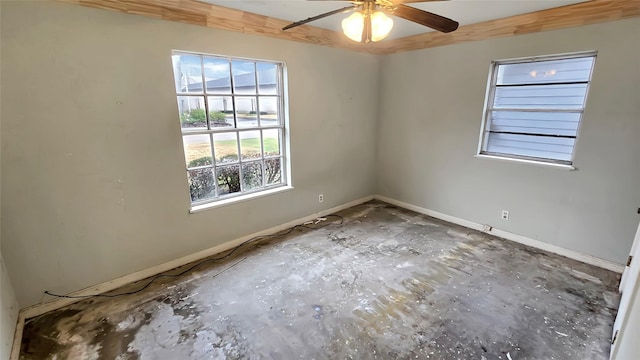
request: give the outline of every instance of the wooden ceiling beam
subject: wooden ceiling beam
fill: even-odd
[[[505,37],[593,24],[602,22],[620,20],[640,16],[640,0],[591,0],[591,1],[493,20],[459,27],[456,31],[449,33],[431,32],[402,38],[376,44],[379,52],[386,54],[429,48],[466,42]]]
[[[294,30],[284,31],[280,29],[291,22],[275,18],[193,0],[56,0],[60,2],[74,4],[94,8],[144,16],[159,19],[173,21],[248,34],[272,37],[280,39],[340,48],[363,52],[375,53],[379,51],[363,44],[354,42],[346,38],[342,33],[307,25],[299,26]]]
[[[369,44],[361,44],[347,39],[342,33],[307,25],[302,25],[286,32],[280,29],[291,22],[288,21],[193,0],[57,0],[57,1],[95,8],[145,16],[160,19],[255,35],[266,36],[280,39],[333,47],[375,54],[388,54],[467,42],[525,34],[624,19],[640,16],[640,0],[596,0],[463,26],[451,33],[432,32]]]

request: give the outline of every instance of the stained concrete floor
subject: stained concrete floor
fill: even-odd
[[[450,359],[608,359],[610,335],[618,301],[615,287],[619,277],[614,273],[381,203],[374,201],[341,212],[345,222],[340,225],[336,218],[328,218],[329,225],[317,230],[302,229],[249,246],[226,259],[195,270],[178,279],[157,282],[144,292],[112,299],[89,299],[28,321],[25,327],[20,359]],[[133,290],[144,281],[113,292]]]

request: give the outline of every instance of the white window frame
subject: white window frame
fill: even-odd
[[[586,51],[571,53],[497,60],[491,62],[485,100],[480,134],[476,157],[504,160],[508,160],[539,165],[548,165],[575,170],[574,163],[575,152],[579,137],[584,112],[588,98],[589,89],[591,84],[595,62],[597,58],[597,51]],[[581,83],[586,83],[586,89],[583,106],[579,109],[509,109],[494,109],[493,105],[495,101],[496,86],[498,74],[498,69],[500,65],[525,63],[540,62],[554,60],[566,60],[587,57],[593,57],[594,61],[588,80]],[[579,119],[570,161],[545,158],[524,156],[515,154],[495,153],[486,151],[490,132],[491,111],[502,111],[559,112],[568,112],[579,113]],[[564,85],[569,82],[557,82],[552,85]]]
[[[207,165],[190,168],[185,155],[185,167],[187,175],[187,186],[189,186],[189,170],[208,168],[212,168],[215,185],[215,197],[192,201],[190,188],[189,197],[191,205],[191,213],[228,204],[249,200],[259,197],[273,194],[291,189],[289,145],[289,131],[287,99],[286,67],[285,62],[186,51],[180,50],[172,50],[172,56],[179,55],[199,56],[203,66],[204,57],[222,59],[226,60],[229,64],[231,93],[210,93],[205,85],[207,81],[203,69],[202,74],[202,92],[181,92],[176,89],[176,99],[183,97],[198,97],[203,99],[208,128],[201,128],[193,129],[183,128],[178,116],[178,125],[181,131],[181,137],[196,135],[209,135],[211,147],[211,165]],[[267,129],[279,129],[279,155],[267,156],[260,136],[262,172],[262,186],[245,191],[243,183],[243,163],[256,161],[255,159],[247,160],[242,160],[240,133],[248,131],[260,131]],[[241,191],[219,195],[218,191],[217,168],[213,135],[224,133],[236,133],[238,157],[236,162],[223,164],[222,166],[238,165]],[[261,114],[259,97],[266,97],[277,98],[278,125],[264,125],[259,121],[257,126],[247,127],[237,127],[236,97],[255,97],[256,116],[259,120]],[[233,117],[234,126],[230,128],[218,128],[211,126],[209,119],[209,97],[221,96],[232,98],[234,108]],[[256,94],[236,94],[233,76],[233,61],[254,62]],[[267,63],[277,66],[276,85],[277,90],[276,94],[260,94],[258,72],[256,67],[258,63]],[[265,162],[270,159],[280,159],[280,182],[276,184],[266,184]],[[178,107],[178,115],[180,115],[180,111]]]

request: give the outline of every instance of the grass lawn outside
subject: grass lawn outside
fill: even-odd
[[[188,145],[186,153],[186,158],[187,164],[192,161],[204,157],[211,157],[210,143],[207,142],[203,143],[197,143]],[[216,156],[219,160],[222,157],[238,153],[236,140],[223,140],[214,142]],[[248,139],[242,139],[240,142],[241,150],[245,156],[249,154],[249,157],[259,157],[261,149],[260,146],[260,140],[257,138],[252,138]],[[265,154],[275,154],[279,152],[279,143],[277,138],[264,138],[264,150]]]

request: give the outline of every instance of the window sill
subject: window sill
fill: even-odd
[[[221,200],[210,203],[192,206],[189,212],[192,214],[215,208],[246,201],[283,192],[289,191],[294,189],[293,186],[282,186],[276,188],[235,197],[229,199]]]
[[[577,168],[571,165],[560,164],[550,163],[539,161],[512,158],[496,156],[480,154],[474,155],[475,158],[498,160],[512,162],[528,164],[540,166],[549,167],[566,170],[573,171],[577,170]]]

